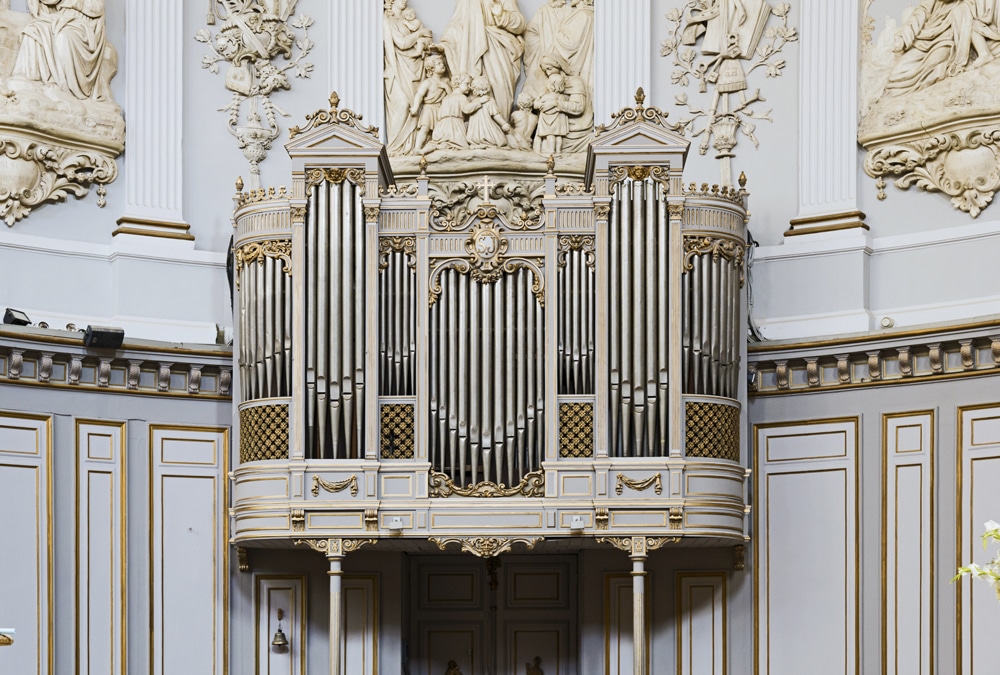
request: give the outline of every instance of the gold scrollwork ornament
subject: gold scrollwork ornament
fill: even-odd
[[[540,469],[526,474],[517,486],[507,487],[501,484],[485,481],[463,488],[455,485],[451,478],[440,472],[431,472],[429,477],[430,497],[448,497],[454,495],[462,497],[487,498],[519,496],[530,497],[544,497],[544,472]]]

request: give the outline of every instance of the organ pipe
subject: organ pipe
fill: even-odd
[[[334,182],[326,180],[311,186],[306,219],[306,305],[307,309],[305,374],[306,394],[306,443],[311,457],[337,459],[356,459],[364,456],[362,435],[365,388],[364,365],[365,339],[365,234],[361,192],[351,179]]]

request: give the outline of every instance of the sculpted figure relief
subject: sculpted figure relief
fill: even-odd
[[[0,216],[11,226],[44,201],[63,200],[67,194],[86,195],[90,184],[98,184],[98,206],[104,206],[105,185],[117,177],[116,158],[124,146],[124,121],[112,95],[110,83],[117,70],[117,52],[106,36],[104,0],[27,0],[28,13],[9,10],[9,2],[0,2],[0,131]]]
[[[104,0],[29,0],[29,8],[33,20],[25,26],[21,44],[13,71],[13,76],[55,85],[80,99],[106,99],[110,97],[110,81],[117,69],[117,54],[105,39]]]
[[[548,0],[529,22],[519,11],[517,0],[456,0],[454,11],[438,43],[404,0],[386,0],[384,13],[385,91],[388,150],[397,160],[412,163],[411,157],[437,152],[450,152],[445,161],[504,162],[504,153],[521,152],[531,154],[518,162],[540,162],[532,157],[584,152],[593,129],[593,0]]]
[[[868,151],[864,166],[867,173],[875,179],[878,199],[886,199],[886,177],[894,178],[895,186],[907,190],[911,185],[949,195],[954,206],[976,218],[1000,188],[1000,127],[994,121],[1000,113],[1000,90],[983,84],[1000,79],[1000,9],[997,0],[922,0],[903,15],[899,29],[890,17],[877,41],[864,47],[861,71],[861,120],[858,133],[859,143]]]
[[[491,85],[498,107],[504,116],[509,115],[514,99],[514,90],[520,71],[524,45],[523,35],[527,22],[518,9],[517,0],[458,0],[454,13],[444,33],[441,43],[453,72],[485,77]]]

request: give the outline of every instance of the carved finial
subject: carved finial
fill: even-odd
[[[738,178],[738,183],[741,189],[746,187],[747,179],[745,172],[740,171],[742,172],[741,173]]]
[[[640,85],[636,91],[635,98],[636,106],[641,108],[643,106],[645,99],[645,94],[643,89]]]
[[[235,184],[236,190],[238,192],[242,192],[244,188],[244,182],[242,178],[242,176],[238,176],[238,177]]]
[[[547,175],[552,176],[554,173],[555,162],[554,155],[550,154],[546,162]]]
[[[333,91],[329,98],[329,102],[331,106],[331,109],[335,110],[338,108],[340,100],[338,95],[336,91]]]
[[[426,156],[422,155],[420,157],[419,163],[420,177],[426,177],[426,172],[428,164]]]

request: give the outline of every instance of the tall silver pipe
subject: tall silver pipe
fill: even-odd
[[[493,433],[494,459],[496,470],[497,482],[503,482],[504,478],[502,473],[504,458],[504,399],[505,371],[509,368],[501,368],[494,379],[494,388],[492,396],[493,410]],[[504,332],[505,321],[504,297],[501,283],[497,282],[487,286],[494,294],[495,317],[494,328],[494,357],[498,363],[505,356]]]
[[[365,245],[366,241],[365,229],[366,225],[361,200],[361,188],[345,181],[352,197],[350,206],[353,219],[354,239],[355,244],[353,298],[355,305],[355,339],[354,343],[355,391],[355,415],[352,419],[354,441],[351,458],[364,458],[363,441],[363,431],[365,427],[365,408],[366,366],[365,351],[368,337],[366,333],[367,317],[365,282],[367,258]]]
[[[632,291],[634,295],[634,316],[629,328],[632,334],[633,352],[633,373],[632,377],[633,393],[634,442],[632,455],[643,456],[643,440],[645,436],[646,396],[646,351],[644,342],[646,317],[646,302],[645,293],[648,282],[645,266],[645,251],[649,248],[647,240],[649,229],[646,210],[647,194],[652,181],[648,179],[634,184],[636,192],[633,202],[633,248],[631,257],[632,275]]]
[[[454,474],[458,464],[459,387],[460,381],[457,376],[458,368],[458,344],[464,342],[458,330],[459,318],[459,303],[461,299],[458,293],[459,282],[457,273],[452,272],[448,277],[449,285],[445,292],[448,305],[448,354],[448,395],[447,399],[449,440],[449,466]]]
[[[469,309],[470,331],[468,340],[469,344],[470,373],[469,382],[470,407],[469,411],[470,461],[471,476],[474,481],[479,474],[482,434],[480,423],[480,413],[483,388],[479,382],[485,368],[484,363],[480,359],[480,348],[483,334],[480,330],[482,317],[480,311],[480,285],[476,283],[470,283],[469,294]],[[460,472],[462,479],[462,484],[465,484],[464,462]]]
[[[306,370],[305,377],[306,399],[306,438],[307,456],[318,457],[315,429],[316,401],[316,366],[315,362],[316,340],[316,287],[318,283],[316,276],[317,255],[316,240],[318,225],[320,219],[317,207],[317,194],[321,187],[313,186],[310,192],[306,228],[306,318],[306,351],[305,358]]]
[[[321,222],[318,223],[316,281],[314,285],[316,294],[316,366],[318,455],[325,458],[330,449],[326,443],[327,434],[328,406],[331,402],[330,381],[330,371],[327,360],[328,353],[335,353],[333,349],[328,349],[327,343],[329,295],[329,261],[331,250],[328,239],[330,216],[330,185],[322,182],[318,187],[317,211],[321,214]],[[337,457],[334,449],[333,457]],[[336,437],[335,429],[332,436]],[[333,448],[337,447],[335,440]]]
[[[493,307],[491,289],[487,284],[479,284],[482,298],[482,306],[483,328],[482,334],[483,352],[482,356],[483,374],[481,420],[481,445],[484,480],[490,481],[492,474],[493,435],[491,394],[493,390],[493,386],[491,374],[495,360],[493,353]]]
[[[517,325],[515,354],[517,355],[517,382],[515,408],[516,412],[516,425],[517,469],[518,475],[526,474],[529,460],[526,454],[526,441],[525,437],[526,423],[526,404],[528,363],[532,356],[527,349],[527,338],[528,328],[525,324],[528,288],[527,283],[528,272],[521,268],[516,275],[516,307]]]
[[[511,485],[517,475],[515,457],[516,448],[514,442],[516,437],[515,388],[516,377],[515,344],[515,320],[517,316],[515,309],[515,294],[516,272],[514,276],[509,274],[501,278],[505,300],[505,310],[504,315],[506,319],[505,333],[506,365],[504,369],[505,373],[504,402],[505,406],[504,417],[504,429],[505,445],[507,453],[507,468]]]
[[[467,275],[458,275],[458,295],[457,374],[456,383],[458,387],[458,403],[457,407],[458,429],[458,459],[457,474],[460,478],[460,484],[465,485],[469,427],[468,414],[469,382],[469,349],[475,338],[470,339],[469,326],[469,314],[467,310],[469,306],[468,291],[469,280]],[[475,371],[475,364],[471,367]]]
[[[254,345],[255,351],[256,377],[255,386],[258,397],[264,397],[264,383],[266,379],[265,368],[265,342],[264,338],[265,310],[262,305],[265,295],[265,281],[263,271],[263,265],[255,261],[255,285],[257,298],[255,316],[256,320]]]
[[[534,331],[536,307],[536,302],[530,294],[530,289],[525,287],[525,311],[523,320],[526,342],[526,348],[524,352],[531,361],[525,365],[525,423],[526,445],[525,452],[529,466],[538,466],[537,458],[536,431],[540,419],[536,404],[536,390],[540,385],[536,382],[533,362],[540,359],[537,355],[544,347],[544,342],[538,342]]]
[[[668,402],[669,355],[668,350],[669,312],[668,292],[670,263],[668,231],[669,223],[667,206],[665,195],[659,193],[657,228],[657,250],[658,266],[657,286],[659,290],[657,298],[657,352],[658,368],[657,372],[658,402],[658,438],[657,455],[666,457],[669,453],[668,422],[670,417]],[[682,374],[674,373],[675,377]]]
[[[608,224],[609,236],[609,311],[610,319],[608,328],[609,336],[608,344],[609,358],[609,429],[610,433],[609,444],[609,455],[614,456],[618,455],[618,440],[620,432],[618,422],[620,403],[620,353],[619,344],[621,332],[622,318],[620,311],[620,285],[619,272],[620,226],[623,185],[618,183],[614,188]]]

